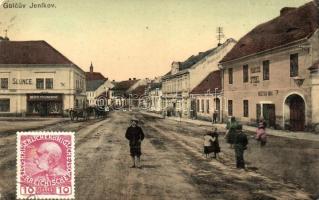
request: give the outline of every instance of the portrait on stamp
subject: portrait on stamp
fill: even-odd
[[[63,199],[64,198],[74,198],[74,137],[72,132],[18,132],[17,137],[17,198],[34,198],[38,199],[53,198]]]

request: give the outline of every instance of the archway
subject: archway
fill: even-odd
[[[286,113],[286,125],[289,130],[296,131],[303,131],[305,127],[305,102],[303,98],[300,95],[296,94],[291,94],[286,98],[285,103],[286,108],[288,109]]]

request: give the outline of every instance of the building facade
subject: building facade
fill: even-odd
[[[318,19],[319,15],[317,6],[313,1],[298,8],[283,8],[280,13],[280,16],[255,28],[241,39],[231,51],[225,56],[220,65],[223,72],[223,90],[225,106],[224,119],[228,116],[234,116],[243,123],[250,124],[255,124],[261,118],[265,119],[269,127],[298,131],[306,130],[312,128],[314,123],[318,123],[318,117],[314,114],[318,112],[318,104],[314,98],[314,91],[318,90],[315,78],[315,71],[312,75],[309,67],[313,66],[318,58],[319,48]]]
[[[222,109],[223,109],[222,105],[221,90],[221,72],[218,70],[212,72],[199,84],[190,92],[191,102],[192,102],[191,109],[192,114],[193,118],[206,120],[207,121],[212,121],[214,112],[216,115],[216,122],[221,122],[222,118]]]
[[[42,116],[55,115],[63,115],[66,110],[77,107],[83,107],[86,101],[85,90],[85,76],[84,71],[70,61],[44,41],[32,41],[28,42],[10,41],[0,41],[0,101],[0,115],[5,116],[38,115]]]
[[[171,71],[165,75],[164,75],[162,79],[163,107],[166,111],[168,115],[180,116],[187,118],[193,118],[191,110],[191,106],[195,103],[191,102],[190,95],[191,90],[196,86],[210,73],[215,70],[218,70],[218,64],[221,59],[227,54],[236,43],[235,39],[228,39],[226,42],[215,48],[209,50],[205,52],[200,52],[198,55],[189,57],[186,61],[182,62],[173,62],[171,66]]]

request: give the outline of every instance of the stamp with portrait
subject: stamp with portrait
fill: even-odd
[[[16,189],[17,195],[17,199],[73,199],[75,191],[74,185],[75,181],[74,174],[74,132],[43,132],[31,131],[29,132],[17,132],[17,184]]]

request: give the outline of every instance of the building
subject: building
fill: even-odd
[[[108,91],[110,87],[114,87],[113,86],[110,81],[106,78],[99,72],[94,72],[94,68],[92,63],[91,63],[89,72],[86,72],[86,83],[87,81],[86,90],[87,102],[89,106],[93,107],[96,106],[96,101],[97,97],[101,96],[102,93]]]
[[[218,70],[211,72],[204,80],[193,89],[190,93],[192,101],[192,102],[196,103],[192,106],[191,112],[193,112],[192,116],[195,118],[200,119],[211,121],[212,119],[213,113],[216,112],[217,116],[217,121],[219,122],[221,121],[222,113],[222,100],[220,92],[221,92],[221,72]]]
[[[135,92],[137,91],[134,92],[135,89],[142,85],[147,85],[148,79],[143,79],[129,78],[129,80],[122,81],[118,82],[112,81],[112,83],[114,86],[110,91],[110,95],[111,103],[113,107],[120,108],[128,108],[130,103],[132,103],[131,100],[136,99],[137,99],[141,96],[137,96],[140,95]],[[140,88],[139,91],[141,90]]]
[[[162,99],[162,84],[161,80],[159,81],[154,80],[154,81],[149,84],[148,87],[148,107],[149,111],[160,113],[162,112],[162,108],[163,104]]]
[[[295,131],[299,131],[312,128],[318,122],[318,103],[315,98],[318,97],[318,81],[316,60],[318,62],[319,52],[319,35],[318,30],[319,24],[319,16],[318,7],[315,2],[310,2],[298,8],[282,8],[279,16],[265,23],[259,25],[242,37],[232,50],[226,55],[220,63],[220,66],[223,72],[223,89],[225,105],[224,119],[228,116],[234,116],[244,123],[251,124],[255,124],[258,119],[262,117],[267,121],[268,126],[276,128],[282,128]]]
[[[191,105],[195,105],[195,102],[191,102],[190,95],[191,90],[201,82],[207,75],[213,71],[218,70],[218,64],[221,59],[227,54],[236,43],[235,39],[229,39],[224,43],[215,48],[209,50],[205,52],[200,52],[198,55],[189,57],[188,59],[182,62],[173,62],[171,66],[171,70],[167,74],[162,77],[163,109],[166,110],[168,115],[183,116],[181,117],[193,118],[191,110]]]
[[[71,61],[55,49],[45,41],[16,41],[2,40],[0,43],[0,116],[7,116],[38,115],[44,116],[53,115],[64,115],[68,109],[72,108],[85,106],[86,98],[85,92],[86,88],[85,72]]]

